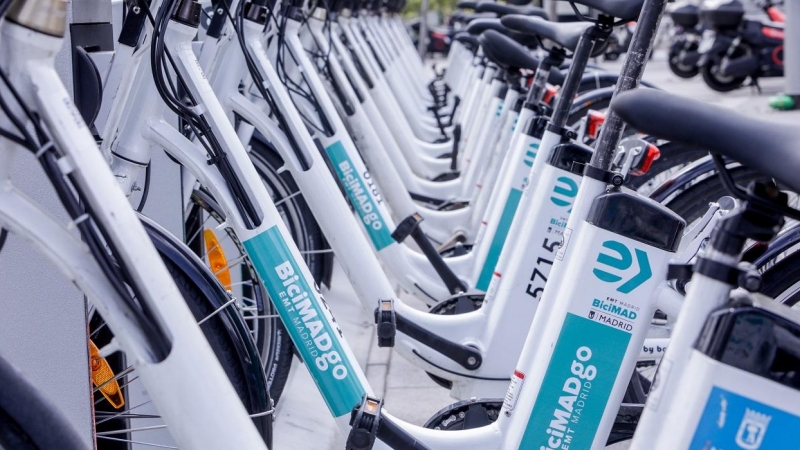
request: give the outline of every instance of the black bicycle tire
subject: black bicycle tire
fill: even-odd
[[[584,104],[578,109],[574,109],[567,118],[567,127],[574,128],[579,123],[581,119],[587,115],[590,110],[600,111],[608,109],[610,104],[610,97],[599,99],[594,102]]]
[[[794,251],[785,256],[779,261],[767,269],[761,274],[762,278],[762,284],[761,293],[772,298],[777,298],[789,288],[796,284],[800,281],[800,252]],[[795,295],[782,301],[782,304],[791,307],[796,305],[800,299],[800,295]]]
[[[196,321],[205,319],[200,328],[242,403],[250,414],[258,415],[271,409],[272,405],[268,395],[267,381],[262,371],[257,378],[244,371],[240,360],[240,356],[235,350],[233,341],[238,340],[251,342],[249,335],[230,335],[238,331],[224,325],[221,313],[214,314],[216,310],[211,301],[207,298],[209,289],[224,290],[220,284],[200,286],[180,265],[174,263],[162,253],[161,259]],[[253,419],[255,427],[268,447],[272,441],[272,415],[261,415]],[[119,447],[120,441],[97,439],[97,450]],[[259,356],[254,345],[248,358],[257,360]],[[103,403],[95,404],[95,412],[105,411]],[[124,358],[118,360],[123,366],[115,367],[116,371],[121,370],[126,364]],[[242,320],[238,314],[232,314],[227,317],[233,320]],[[237,329],[243,334],[248,327],[242,323]],[[96,403],[103,398],[99,392],[94,395]],[[205,267],[199,261],[196,267]]]
[[[664,205],[682,217],[689,223],[701,217],[707,211],[709,202],[717,201],[721,196],[729,195],[718,176],[714,174],[704,174],[710,176],[693,184],[689,185],[675,196],[665,202]],[[740,166],[729,170],[733,178],[739,185],[746,186],[749,181],[760,177],[760,175],[754,170]]]
[[[289,377],[294,351],[293,345],[284,326],[280,320],[273,320],[270,336],[259,335],[256,340],[256,345],[261,351],[264,344],[268,345],[266,352],[262,352],[262,366],[267,377],[270,396],[275,404],[278,403]],[[192,204],[189,209],[186,218],[187,227],[191,225],[198,211],[202,209],[208,214],[215,217],[220,223],[224,223],[226,217],[220,206],[209,197],[201,192],[197,192],[191,196]],[[232,240],[244,255],[245,249],[232,230],[228,229],[226,233],[230,234]],[[262,292],[265,309],[264,313],[270,313],[272,306],[268,299],[266,291]],[[256,282],[261,283],[257,273],[253,267],[250,272],[255,278]],[[263,323],[271,319],[260,319]]]
[[[253,138],[251,142],[251,159],[263,181],[267,183],[273,193],[280,187],[276,184],[281,183],[280,190],[284,192],[293,193],[300,190],[288,171],[278,171],[284,166],[284,162],[278,153],[270,148],[258,139]],[[295,210],[297,219],[301,220],[306,250],[317,251],[323,251],[329,248],[321,229],[314,216],[302,195],[297,195],[289,201]],[[332,263],[332,253],[307,253],[304,258],[315,280],[319,283],[328,278]],[[296,229],[292,222],[289,222],[290,231],[297,240],[299,233]]]
[[[195,284],[180,268],[168,260],[164,260],[165,265],[196,320],[206,320],[199,326],[221,364],[231,383],[250,414],[257,414],[266,412],[273,406],[267,401],[262,404],[253,404],[251,397],[247,391],[251,389],[261,390],[267,388],[266,379],[255,380],[242,371],[238,360],[239,356],[233,349],[232,339],[249,339],[249,336],[240,336],[234,337],[229,334],[230,330],[225,327],[219,315],[214,315],[210,317],[215,311],[209,302],[203,298],[204,294],[203,289]],[[262,416],[255,419],[257,429],[267,444],[271,444],[272,435],[271,416]],[[262,380],[264,385],[259,385]]]
[[[27,450],[47,450],[55,448],[66,450],[84,450],[88,448],[76,431],[60,410],[24,378],[23,374],[0,356],[0,426],[0,448]]]

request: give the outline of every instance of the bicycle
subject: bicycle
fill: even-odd
[[[105,346],[91,348],[94,388],[99,403],[107,402],[121,409],[125,399],[124,386],[118,383],[133,372],[146,388],[177,442],[186,447],[209,448],[232,442],[262,449],[271,432],[269,400],[263,388],[258,392],[258,384],[265,385],[263,373],[250,371],[250,380],[239,380],[238,387],[250,395],[248,407],[262,407],[256,413],[257,430],[226,375],[247,372],[244,365],[224,372],[172,278],[177,278],[183,287],[223,296],[225,304],[231,301],[218,284],[203,283],[190,278],[196,275],[214,277],[191,266],[196,260],[187,259],[169,236],[150,224],[148,232],[123,196],[96,147],[94,139],[72,103],[53,66],[53,58],[61,46],[64,29],[64,3],[32,4],[21,0],[10,7],[1,28],[3,53],[0,62],[3,152],[2,177],[5,181],[0,200],[0,219],[3,237],[9,232],[28,240],[57,266],[93,302],[93,321],[99,313],[115,337]],[[13,157],[22,149],[30,151],[41,163],[71,219],[68,226],[79,231],[81,240],[14,189],[10,182]],[[56,411],[37,411],[46,403],[32,404],[30,410],[6,407],[6,423],[17,422],[39,446],[49,445],[40,438],[42,424],[30,429],[32,414],[40,414],[43,419],[55,419]],[[225,340],[242,336],[232,331],[221,334],[217,323],[237,324],[236,320],[223,320],[226,314],[208,314],[208,308],[221,299],[196,294],[187,300],[205,302],[205,318],[210,319],[204,331]],[[107,357],[122,350],[133,365],[115,375]],[[184,425],[190,419],[199,423],[205,420],[226,424],[226,430],[198,430]],[[20,380],[10,380],[8,385],[17,384],[21,391],[4,393],[4,399],[20,399],[14,395],[28,395],[33,403],[37,401]],[[70,446],[70,439],[56,423],[51,437],[64,436],[63,446]],[[243,338],[244,346],[234,350],[250,358],[257,357]],[[155,246],[147,243],[152,236],[161,251],[170,252],[161,263]],[[118,433],[99,434],[97,439],[104,439]],[[32,124],[34,135],[24,125]],[[121,433],[138,430],[134,426]],[[5,373],[12,379],[19,374]]]
[[[684,315],[679,321],[656,377],[656,381],[631,448],[652,448],[653,443],[671,448],[686,448],[699,442],[721,445],[732,442],[740,446],[790,446],[795,437],[785,432],[783,425],[796,420],[796,385],[793,380],[798,363],[794,356],[799,316],[771,301],[746,292],[732,293],[739,286],[751,291],[758,275],[750,266],[738,264],[747,239],[766,241],[775,237],[786,216],[797,219],[800,212],[787,206],[787,196],[770,180],[752,184],[744,191],[725,170],[722,156],[729,156],[795,189],[799,188],[793,170],[797,163],[793,144],[796,132],[791,128],[745,117],[724,109],[659,93],[634,91],[620,96],[611,106],[624,120],[660,136],[693,144],[710,150],[720,175],[731,192],[744,200],[744,206],[720,222],[708,246],[691,269],[693,273],[686,300]],[[775,166],[770,159],[752,154],[752,148],[765,148],[784,163]],[[748,348],[760,348],[761,358],[751,358]],[[783,301],[780,290],[771,293]],[[716,420],[723,413],[731,420]],[[647,111],[652,105],[658,105],[658,111]],[[674,412],[680,407],[682,418]],[[771,419],[776,422],[768,429]]]

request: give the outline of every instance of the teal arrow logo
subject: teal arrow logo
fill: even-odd
[[[566,176],[562,176],[556,179],[556,184],[553,188],[553,194],[551,197],[551,201],[556,205],[560,207],[570,207],[572,204],[572,199],[577,195],[579,186],[578,186],[577,182]]]
[[[539,143],[533,143],[529,146],[532,150],[527,150],[523,160],[524,164],[528,167],[532,167],[535,158],[538,152],[534,151],[539,149]]]
[[[608,240],[603,243],[603,247],[612,253],[608,253],[600,252],[597,258],[597,263],[622,271],[626,271],[633,266],[633,255],[626,245],[614,240]],[[638,268],[638,272],[631,278],[618,287],[617,291],[627,294],[631,292],[649,279],[652,275],[648,257],[645,251],[638,249],[634,249]],[[592,273],[599,279],[604,282],[611,283],[616,283],[623,280],[623,276],[599,268],[595,268]]]

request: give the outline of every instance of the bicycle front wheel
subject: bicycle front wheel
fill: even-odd
[[[236,392],[253,419],[257,429],[269,447],[271,443],[272,431],[271,401],[259,354],[248,328],[236,308],[235,302],[192,251],[162,229],[145,219],[144,225],[170,274]],[[90,346],[92,369],[108,363],[105,377],[93,371],[95,424],[97,448],[101,450],[128,450],[133,443],[153,447],[174,446],[164,423],[151,401],[133,366],[127,361],[123,353],[115,352],[103,359],[100,355],[101,349],[113,339],[113,332],[91,307],[89,314]]]
[[[37,391],[34,386],[27,382],[19,371],[1,357],[0,360],[0,418],[0,450],[47,450],[56,448],[66,450],[88,449],[87,447],[60,411]]]

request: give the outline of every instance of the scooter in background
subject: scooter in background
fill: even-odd
[[[698,62],[700,58],[699,46],[703,33],[703,29],[700,25],[699,9],[694,3],[682,3],[670,9],[669,14],[674,26],[670,36],[670,43],[668,53],[668,65],[671,71],[678,77],[688,79],[695,77],[699,73]]]
[[[726,92],[737,89],[749,78],[752,86],[758,87],[758,78],[783,76],[783,47],[784,33],[783,24],[766,21],[746,19],[743,4],[737,0],[707,3],[700,8],[700,21],[706,28],[699,46],[700,57],[698,67],[706,84],[715,91]],[[765,11],[773,17],[768,11],[775,11],[772,3],[765,3]]]

